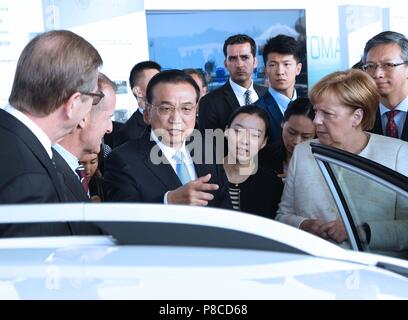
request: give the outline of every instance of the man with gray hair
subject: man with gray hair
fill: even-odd
[[[102,65],[102,60],[97,50],[87,41],[73,32],[62,30],[58,30],[40,34],[30,41],[23,50],[18,62],[8,105],[0,113],[0,158],[2,162],[0,169],[0,203],[28,203],[65,202],[64,191],[52,160],[53,153],[51,145],[58,142],[66,135],[73,131],[91,108],[92,104],[98,103],[102,95],[97,92],[98,67]],[[52,235],[70,234],[69,226],[62,224],[58,226],[41,224],[36,230],[41,234]],[[26,234],[27,229],[13,225],[3,225],[0,229],[0,236]]]
[[[117,88],[116,84],[109,79],[105,74],[99,72],[98,83],[99,90],[104,96],[97,105],[93,106],[91,110],[78,125],[72,133],[66,136],[57,144],[52,147],[57,151],[54,155],[57,169],[62,175],[64,183],[67,188],[67,201],[72,202],[90,201],[87,188],[87,179],[84,168],[80,165],[79,160],[88,154],[97,154],[101,151],[100,148],[104,134],[112,132],[112,119],[116,104],[116,96],[115,92]]]
[[[407,122],[408,100],[408,40],[403,34],[391,31],[386,31],[378,34],[368,41],[364,49],[363,64],[362,69],[370,75],[375,80],[379,94],[381,96],[379,109],[377,113],[376,121],[372,132],[408,141],[408,126]]]

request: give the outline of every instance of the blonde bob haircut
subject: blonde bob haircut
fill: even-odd
[[[380,97],[374,80],[367,74],[360,70],[354,69],[350,69],[345,71],[337,71],[326,76],[316,83],[310,92],[309,96],[312,103],[314,105],[318,104],[322,99],[329,97],[335,97],[341,104],[350,108],[353,112],[359,108],[363,110],[363,118],[361,124],[362,130],[370,130],[374,126],[376,115],[379,105]]]

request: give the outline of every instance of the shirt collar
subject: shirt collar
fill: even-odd
[[[408,96],[403,100],[396,106],[394,110],[400,110],[398,111],[408,112]],[[380,102],[379,111],[380,111],[380,115],[383,116],[386,112],[390,111],[390,109],[386,107]]]
[[[63,147],[59,144],[54,144],[53,147],[64,159],[67,163],[73,172],[77,172],[75,170],[78,168],[79,164],[79,160],[73,154],[68,151]]]
[[[295,89],[293,93],[292,99],[289,98],[285,95],[279,92],[273,88],[269,86],[268,90],[269,92],[273,97],[279,106],[285,110],[290,102],[293,100],[297,99],[297,93]]]
[[[177,150],[173,148],[168,146],[160,141],[159,140],[153,129],[151,131],[151,138],[159,147],[169,162],[172,163],[176,161],[172,158],[177,151],[181,151],[184,155],[184,159],[188,162],[190,162],[191,158],[189,154],[186,149],[186,145],[185,140],[183,143],[181,147]]]
[[[3,109],[7,112],[13,116],[25,125],[36,137],[45,149],[51,160],[52,156],[51,141],[50,139],[42,129],[33,121],[23,113],[12,106],[8,105]]]
[[[241,86],[236,83],[230,78],[229,77],[229,82],[232,88],[232,89],[236,96],[243,96],[246,91],[249,90],[254,93],[253,82],[251,79],[251,84],[249,88],[246,88]]]

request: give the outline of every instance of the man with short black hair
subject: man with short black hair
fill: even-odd
[[[107,198],[112,201],[176,204],[185,204],[231,208],[231,203],[228,192],[228,183],[225,173],[221,164],[216,164],[215,153],[212,149],[208,150],[204,148],[205,140],[197,144],[194,136],[193,142],[189,141],[193,133],[195,125],[197,103],[199,99],[199,87],[192,77],[180,70],[167,70],[155,75],[148,84],[146,94],[146,108],[144,112],[144,118],[149,127],[139,139],[132,140],[114,149],[107,159],[105,166],[105,178],[108,186]]]
[[[230,37],[224,42],[223,50],[225,58],[224,63],[230,74],[229,80],[221,87],[207,94],[200,100],[199,107],[199,116],[198,120],[200,129],[218,129],[225,130],[229,117],[233,111],[241,106],[253,103],[266,93],[266,88],[253,83],[252,74],[258,63],[256,56],[256,43],[252,38],[244,34],[238,34]]]
[[[140,137],[143,133],[147,126],[143,119],[143,114],[145,107],[146,88],[150,80],[153,76],[161,71],[161,66],[157,63],[153,61],[144,61],[136,64],[131,70],[129,78],[129,84],[134,95],[138,103],[138,108],[126,122],[118,131],[113,138],[113,146],[115,147],[122,144],[127,141],[133,139]]]
[[[283,115],[286,110],[289,103],[297,98],[297,93],[295,89],[296,77],[300,74],[302,67],[300,56],[301,55],[299,43],[292,37],[280,34],[267,40],[263,50],[263,57],[265,68],[265,77],[268,78],[269,85],[268,92],[255,103],[268,113],[270,128],[270,135],[268,144],[281,139],[282,130],[281,125],[283,119]]]

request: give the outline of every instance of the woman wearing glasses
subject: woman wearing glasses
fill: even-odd
[[[379,100],[379,96],[374,82],[367,74],[359,70],[351,69],[346,71],[329,74],[317,83],[310,92],[310,98],[316,113],[314,121],[319,143],[334,147],[362,156],[379,163],[403,174],[408,176],[408,143],[387,137],[368,133],[374,122]],[[309,141],[296,146],[288,170],[285,186],[277,216],[277,220],[338,243],[343,243],[348,239],[347,234],[337,212],[337,208],[323,177],[312,154]],[[362,225],[357,226],[366,232],[365,236],[372,249],[379,249],[389,251],[408,250],[408,208],[398,210],[395,194],[386,194],[376,185],[368,185],[350,177],[344,177],[344,180],[350,181],[349,193],[357,195],[371,201],[372,205],[367,206],[367,201],[364,206],[359,203],[355,203],[356,211],[360,213]]]

